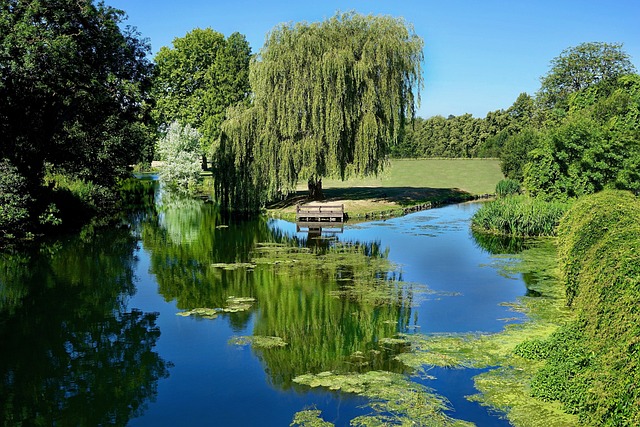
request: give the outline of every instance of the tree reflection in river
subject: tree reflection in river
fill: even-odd
[[[5,254],[0,257],[0,340],[4,349],[0,353],[0,408],[3,425],[126,425],[131,418],[139,414],[156,394],[158,379],[168,376],[168,364],[153,349],[160,333],[155,324],[158,314],[126,309],[126,301],[135,291],[133,271],[135,263],[136,240],[127,229],[95,234],[89,239],[74,238],[67,242],[41,246],[35,253]]]
[[[297,375],[325,370],[344,371],[359,371],[375,369],[402,371],[403,367],[392,358],[400,349],[380,341],[406,329],[411,319],[412,294],[390,273],[392,268],[378,242],[354,242],[338,246],[325,240],[303,239],[282,232],[263,218],[238,222],[222,218],[213,204],[179,198],[164,193],[159,204],[159,216],[142,223],[143,246],[150,253],[151,271],[155,276],[161,293],[167,301],[175,300],[181,310],[224,307],[230,297],[251,297],[257,300],[249,311],[224,314],[238,333],[243,333],[250,320],[254,320],[252,334],[259,336],[278,336],[288,343],[283,349],[255,349],[274,385],[286,388],[291,386],[291,380]]]

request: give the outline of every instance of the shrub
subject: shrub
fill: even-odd
[[[26,179],[20,174],[15,166],[9,161],[5,159],[0,162],[0,238],[14,237],[17,234],[23,232],[29,217],[29,212],[28,207],[31,200],[28,192]]]
[[[532,383],[534,395],[563,402],[567,410],[579,414],[584,424],[617,426],[640,425],[640,313],[638,309],[640,290],[640,200],[630,192],[609,190],[579,200],[567,213],[558,229],[561,266],[569,300],[576,310],[576,320],[560,329],[551,336],[547,348],[551,349],[545,365],[536,375]]]
[[[201,166],[200,163],[200,136],[199,132],[188,125],[183,126],[174,121],[169,127],[166,134],[158,143],[158,152],[164,162],[164,164],[160,172],[161,179],[177,189],[184,192],[192,192],[200,181]]]
[[[562,202],[549,202],[525,196],[513,196],[495,200],[484,205],[475,213],[472,219],[472,225],[475,230],[514,236],[553,236],[560,219],[570,205]]]

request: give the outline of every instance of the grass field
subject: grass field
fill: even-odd
[[[443,188],[451,189],[456,188],[471,194],[479,194],[494,193],[497,182],[503,178],[498,159],[394,159],[388,168],[378,177],[372,177],[364,179],[352,179],[345,181],[325,179],[323,183],[323,188],[370,187],[393,188],[409,187],[416,188]]]
[[[351,179],[344,181],[329,179],[323,179],[323,188],[326,199],[324,203],[344,203],[346,211],[352,219],[375,213],[381,214],[399,212],[408,207],[447,200],[464,200],[474,195],[493,194],[497,183],[503,178],[498,159],[401,159],[392,161],[387,169],[378,177]],[[294,215],[296,203],[306,203],[306,185],[301,184],[296,193],[283,202],[269,207],[269,214],[287,218]]]

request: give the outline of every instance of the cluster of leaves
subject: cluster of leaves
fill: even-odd
[[[640,287],[640,200],[629,192],[609,190],[581,199],[572,206],[559,227],[561,268],[569,302],[575,308],[577,319],[555,332],[548,340],[520,347],[519,354],[532,358],[546,360],[546,364],[536,375],[532,384],[533,395],[543,398],[561,401],[569,412],[579,414],[583,422],[590,425],[640,425],[640,346],[640,315],[637,309],[637,297]]]
[[[640,75],[632,74],[620,77],[615,83],[603,82],[573,94],[568,101],[569,109],[559,124],[550,126],[542,135],[539,147],[530,153],[530,162],[525,166],[524,185],[533,194],[540,194],[546,197],[575,197],[596,192],[606,188],[616,188],[640,191],[640,121]]]
[[[183,126],[179,122],[175,121],[170,124],[165,134],[158,142],[157,152],[160,159],[165,162],[160,172],[160,177],[170,185],[181,191],[186,192],[194,191],[201,178],[200,174],[201,170],[199,162],[200,158],[200,144],[201,136],[199,132],[188,124]]]
[[[21,230],[26,223],[29,217],[28,207],[29,199],[27,188],[26,179],[18,173],[17,169],[6,159],[0,161],[0,236],[5,237],[12,235],[16,232]]]

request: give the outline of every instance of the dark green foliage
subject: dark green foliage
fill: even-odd
[[[524,167],[531,159],[530,152],[538,147],[539,143],[539,137],[537,131],[530,127],[521,130],[521,131],[510,136],[506,136],[500,151],[501,169],[503,173],[507,178],[522,181],[524,176]]]
[[[0,161],[0,240],[12,236],[13,234],[22,230],[28,219],[29,215],[28,208],[30,199],[27,187],[26,179],[18,173],[17,169],[6,159]]]
[[[509,109],[489,112],[485,118],[474,118],[470,113],[457,116],[450,115],[447,119],[442,116],[435,116],[427,119],[417,118],[405,128],[405,132],[397,145],[392,147],[391,156],[397,158],[418,157],[416,158],[433,157],[458,158],[481,157],[500,157],[506,140],[511,136],[519,132],[532,124],[537,111],[532,98],[523,92]]]
[[[580,199],[566,215],[558,229],[562,272],[567,288],[568,299],[575,309],[577,317],[574,322],[562,328],[549,339],[550,353],[545,366],[536,376],[531,388],[535,395],[549,399],[561,400],[570,412],[578,413],[585,424],[619,426],[640,425],[640,312],[637,307],[640,293],[640,201],[631,193],[610,190]]]
[[[44,164],[48,163],[84,178],[111,185],[115,178],[126,171],[128,165],[137,163],[151,141],[148,130],[143,123],[146,111],[147,89],[151,65],[146,58],[149,47],[132,28],[120,29],[125,12],[88,1],[61,0],[53,2],[27,1],[4,1],[0,7],[0,141],[0,157],[7,157],[29,181],[30,187],[37,187],[44,172]]]
[[[133,28],[121,27],[125,12],[91,1],[61,0],[57,1],[12,0],[0,2],[0,156],[13,166],[4,179],[18,179],[14,188],[2,197],[12,197],[14,209],[10,222],[4,221],[5,232],[34,231],[33,227],[60,224],[59,211],[69,195],[43,186],[43,181],[48,171],[84,181],[89,185],[106,189],[128,174],[131,165],[149,158],[153,147],[151,132],[147,125],[149,100],[148,91],[152,66],[146,57],[150,47]],[[95,204],[100,205],[113,199],[100,198]],[[29,224],[24,223],[28,212]],[[76,224],[81,215],[74,217]],[[3,168],[8,164],[3,159]]]
[[[520,356],[530,360],[539,360],[548,358],[551,347],[547,341],[535,339],[533,340],[528,340],[521,343],[516,346],[514,353]]]
[[[560,202],[548,202],[541,199],[532,198],[525,196],[511,196],[486,203],[475,213],[472,219],[472,225],[476,230],[507,235],[520,236],[554,236],[561,217],[568,208],[568,204]]]
[[[538,95],[538,102],[543,108],[543,116],[546,120],[539,133],[539,142],[535,150],[529,151],[524,170],[524,186],[532,194],[552,198],[570,198],[593,193],[606,188],[630,189],[636,192],[640,190],[640,120],[640,75],[632,74],[635,70],[620,45],[611,45],[604,43],[586,43],[574,48],[568,49],[552,62],[554,66],[542,82],[543,86]]]
[[[564,403],[566,411],[574,414],[579,413],[585,407],[584,384],[581,374],[592,365],[591,355],[584,341],[584,336],[577,324],[570,324],[561,328],[545,341],[537,342],[527,342],[515,349],[517,353],[532,360],[547,360],[546,365],[537,372],[531,384],[532,395],[545,400],[559,400]],[[525,352],[534,348],[534,352]]]
[[[521,185],[517,180],[511,179],[504,179],[499,181],[496,187],[495,191],[497,197],[501,198],[514,195],[519,194],[521,190]]]

